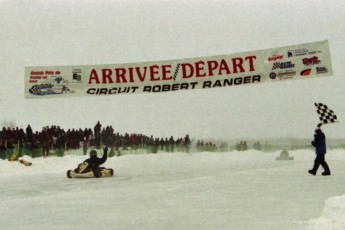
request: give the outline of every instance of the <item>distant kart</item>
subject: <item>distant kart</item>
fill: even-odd
[[[289,156],[289,154],[287,150],[285,148],[281,153],[279,157],[276,157],[276,160],[294,160],[294,157],[293,156]]]

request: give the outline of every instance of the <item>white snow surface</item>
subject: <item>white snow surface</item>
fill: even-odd
[[[258,151],[250,150],[242,152],[235,151],[219,153],[204,152],[200,153],[182,153],[134,154],[108,158],[104,166],[114,168],[115,176],[110,178],[70,179],[66,177],[66,171],[74,168],[87,157],[80,155],[68,155],[63,157],[31,158],[27,156],[22,157],[34,164],[28,168],[18,162],[10,162],[6,160],[0,160],[0,176],[1,190],[0,205],[2,209],[0,216],[0,229],[135,229],[259,229],[345,229],[345,157],[344,150],[330,150],[325,157],[333,174],[329,177],[321,176],[322,167],[316,176],[309,175],[306,171],[312,167],[315,155],[312,150],[302,150],[288,151],[295,160],[279,161],[275,159],[281,152],[266,153]]]

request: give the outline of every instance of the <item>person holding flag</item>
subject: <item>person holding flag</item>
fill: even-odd
[[[338,122],[337,117],[334,112],[325,105],[321,103],[315,103],[319,117],[320,122],[317,126],[316,131],[315,129],[314,139],[311,143],[315,148],[316,157],[314,161],[314,165],[312,169],[307,172],[315,176],[320,165],[324,168],[324,172],[322,174],[323,176],[327,176],[331,175],[331,173],[328,165],[326,161],[325,160],[325,155],[327,151],[326,142],[326,137],[324,133],[322,132],[321,127],[324,124],[333,123]]]
[[[316,157],[315,159],[313,168],[307,172],[315,176],[320,165],[324,168],[324,172],[322,174],[323,176],[327,176],[331,175],[331,173],[328,165],[326,161],[325,160],[325,155],[327,151],[326,148],[326,139],[325,135],[320,128],[317,128],[315,131],[314,139],[311,143],[315,148]]]

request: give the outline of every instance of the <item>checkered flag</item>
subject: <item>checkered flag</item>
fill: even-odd
[[[330,109],[325,105],[321,103],[315,103],[316,108],[318,113],[320,122],[317,126],[319,129],[321,126],[321,125],[325,124],[338,122],[336,114]]]

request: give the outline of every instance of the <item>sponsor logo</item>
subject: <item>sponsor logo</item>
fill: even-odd
[[[81,82],[82,74],[82,69],[73,69],[72,72],[72,80],[75,82]]]
[[[300,72],[301,77],[302,76],[309,76],[311,73],[311,69],[306,69]]]
[[[277,76],[278,76],[280,80],[287,79],[291,78],[296,75],[296,71],[292,70],[288,70],[284,71],[278,72]]]
[[[288,58],[300,56],[313,55],[318,54],[316,53],[321,53],[320,49],[319,51],[309,51],[308,49],[302,48],[303,49],[289,50],[288,49],[287,54]]]
[[[271,72],[269,76],[272,80],[276,79],[277,75],[275,72]]]
[[[327,73],[328,73],[328,69],[325,67],[316,67],[316,74]]]
[[[35,85],[30,88],[29,91],[31,94],[40,96],[44,95],[59,94],[62,92],[56,92],[58,91],[54,90],[54,85],[50,83],[45,84]]]
[[[272,67],[272,70],[279,69],[283,69],[294,68],[295,66],[295,64],[290,61],[286,62],[275,62]]]
[[[321,62],[317,56],[314,56],[310,58],[303,58],[302,60],[303,64],[307,66],[320,64]]]
[[[270,62],[271,61],[275,61],[283,59],[283,55],[274,55],[270,57],[268,57],[268,61]]]

